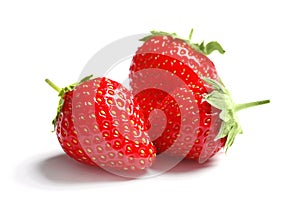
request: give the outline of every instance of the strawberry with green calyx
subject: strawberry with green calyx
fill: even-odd
[[[137,51],[133,58],[130,70],[130,84],[136,99],[140,105],[146,120],[151,140],[154,142],[158,153],[167,152],[171,155],[190,159],[194,159],[201,163],[213,156],[223,147],[227,150],[232,144],[236,135],[242,131],[237,121],[236,112],[243,108],[268,103],[268,100],[240,105],[234,105],[228,91],[221,82],[214,65],[212,61],[206,56],[216,50],[223,54],[225,51],[218,42],[211,42],[205,45],[204,42],[197,44],[191,43],[192,30],[188,39],[181,38],[174,33],[152,31],[150,35],[141,40],[145,42]],[[154,109],[159,109],[164,112],[166,119],[162,120],[161,115],[156,117]],[[156,138],[156,132],[161,132],[161,128],[165,124],[165,128],[161,135]],[[151,114],[151,123],[148,121]]]
[[[77,83],[65,88],[60,88],[47,79],[45,81],[59,93],[60,100],[58,110],[58,114],[54,120],[55,130],[59,141],[64,151],[72,158],[82,163],[101,167],[106,169],[139,171],[151,166],[155,158],[156,152],[155,148],[148,135],[144,130],[144,123],[143,116],[138,105],[129,91],[118,82],[105,78],[96,78],[90,80],[91,76],[89,76]]]
[[[188,88],[178,88],[169,95],[165,97],[161,103],[160,110],[164,111],[166,117],[162,119],[160,115],[155,112],[151,113],[151,121],[155,122],[149,131],[149,135],[151,139],[158,132],[163,132],[158,138],[156,135],[154,143],[158,153],[166,152],[172,156],[195,160],[202,164],[224,147],[226,151],[233,143],[236,135],[242,132],[237,117],[237,111],[247,108],[264,104],[269,103],[269,100],[265,100],[243,104],[235,105],[232,100],[228,90],[221,84],[209,79],[204,79],[206,83],[212,85],[215,90],[208,94],[194,94],[198,90],[193,87]],[[159,130],[164,126],[164,130]]]
[[[53,126],[54,124],[54,129],[55,127],[56,121],[58,116],[61,111],[62,105],[63,107],[64,100],[63,96],[68,92],[73,91],[75,87],[86,81],[90,80],[93,76],[94,75],[90,75],[85,77],[78,82],[76,82],[66,87],[62,88],[61,88],[56,85],[51,81],[49,79],[45,79],[45,82],[49,84],[52,88],[58,92],[58,95],[60,98],[57,110],[57,113],[55,117],[52,122]]]
[[[202,78],[215,89],[211,93],[204,95],[204,99],[210,104],[221,111],[219,117],[222,121],[220,129],[217,135],[214,140],[217,140],[225,137],[227,138],[225,146],[226,152],[231,145],[232,145],[237,134],[241,134],[242,132],[241,126],[239,125],[236,114],[239,111],[247,108],[265,104],[270,103],[270,100],[264,100],[253,102],[241,104],[234,104],[234,103],[229,92],[225,87],[222,82],[218,82],[214,80],[206,78]]]

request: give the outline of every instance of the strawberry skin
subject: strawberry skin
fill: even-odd
[[[133,56],[132,64],[130,68],[131,72],[135,72],[149,68],[163,68],[168,70],[183,80],[187,83],[193,82],[187,77],[188,73],[192,74],[194,73],[186,71],[191,70],[198,76],[204,76],[214,80],[218,79],[218,75],[214,65],[212,61],[208,57],[201,53],[197,51],[185,40],[180,39],[172,36],[173,35],[153,35],[145,40],[144,44],[138,49],[134,57]],[[180,64],[182,63],[186,64],[189,68],[184,71]],[[223,53],[226,52],[222,49],[219,50]],[[130,74],[132,76],[135,74]],[[134,79],[134,77],[130,78]]]
[[[111,168],[119,170],[131,170],[133,171],[142,170],[152,165],[156,155],[156,150],[148,135],[144,130],[144,119],[137,103],[130,92],[120,84],[112,80],[105,78],[95,78],[95,79],[82,82],[70,91],[66,91],[63,96],[63,103],[55,122],[55,128],[58,139],[64,151],[72,158],[80,162],[105,168]]]
[[[221,121],[218,117],[219,110],[215,109],[200,96],[206,94],[212,91],[209,85],[205,85],[204,81],[199,78],[205,76],[212,79],[218,80],[218,76],[214,64],[208,57],[194,49],[188,41],[177,38],[172,34],[163,35],[163,33],[144,38],[144,44],[137,50],[136,54],[133,58],[130,70],[130,84],[136,99],[139,103],[145,117],[150,136],[157,148],[158,153],[164,152],[172,146],[170,145],[177,144],[168,152],[172,155],[180,157],[185,157],[189,159],[197,159],[201,162],[209,158],[224,145],[225,138],[215,143],[211,142],[218,133]],[[178,136],[181,129],[183,128],[181,123],[182,118],[176,115],[183,115],[180,110],[177,100],[185,97],[184,92],[180,93],[187,87],[193,92],[193,95],[199,95],[195,98],[198,102],[192,107],[196,110],[201,110],[198,114],[198,122],[193,122],[192,126],[193,137]],[[161,109],[166,114],[166,126],[164,131],[158,138],[154,137],[162,126],[163,120],[154,114],[151,121],[152,127],[149,121],[150,112],[155,109]],[[216,121],[215,129],[212,132],[210,125],[204,121]],[[191,143],[185,146],[183,138],[190,138]],[[182,95],[174,99],[170,94],[172,93]],[[186,111],[185,118],[189,118],[190,113]],[[221,47],[220,52],[225,52]],[[184,101],[181,106],[186,106]],[[202,154],[200,159],[200,152]]]
[[[151,115],[151,120],[157,123],[151,130],[149,134],[151,138],[155,132],[159,132],[158,128],[164,125],[158,123],[166,123],[165,128],[161,135],[154,141],[158,153],[166,152],[170,155],[176,157],[196,160],[200,163],[203,163],[213,156],[225,145],[226,137],[218,140],[214,140],[219,132],[222,121],[219,117],[220,110],[203,101],[202,95],[192,93],[198,90],[192,87],[188,89],[184,88],[178,88],[169,95],[165,97],[161,103],[160,109],[165,112],[166,122],[162,121],[160,116],[156,114]]]
[[[214,42],[197,44],[191,43],[192,30],[188,40],[183,39],[174,34],[152,31],[150,36],[143,38],[144,43],[137,51],[133,58],[130,68],[130,85],[135,96],[144,114],[146,123],[146,128],[149,132],[150,137],[157,149],[158,154],[164,152],[177,157],[196,160],[200,163],[204,163],[208,159],[213,156],[223,147],[227,150],[232,144],[236,135],[242,132],[240,126],[237,121],[236,112],[242,109],[253,106],[269,103],[270,101],[266,100],[238,105],[234,104],[232,100],[229,92],[221,81],[213,63],[206,55],[216,50],[222,54],[225,52],[218,42]],[[156,108],[162,111],[166,117],[162,118],[161,113],[154,111]]]
[[[202,53],[199,53],[199,50],[206,51],[203,43],[200,45],[191,44],[189,40],[184,40],[179,38],[174,34],[170,34],[163,32],[152,32],[152,35],[143,39],[144,43],[141,47],[140,46],[132,60],[130,68],[130,85],[134,94],[142,108],[146,119],[146,121],[151,111],[159,106],[165,96],[180,86],[184,87],[187,85],[193,86],[199,79],[199,77],[204,76],[211,79],[218,80],[218,75],[212,61]],[[222,53],[225,52],[219,44],[213,41],[218,47],[212,48]],[[207,86],[206,88],[200,89],[201,93],[207,93],[212,90]],[[199,47],[198,52],[195,48]],[[213,50],[209,50],[210,53]],[[191,30],[190,39],[192,32]]]

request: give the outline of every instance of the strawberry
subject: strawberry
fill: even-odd
[[[194,159],[204,163],[208,158],[212,156],[224,146],[226,139],[224,138],[215,141],[213,137],[217,135],[222,121],[218,119],[219,110],[213,107],[206,102],[201,102],[203,100],[200,94],[194,95],[195,89],[178,88],[163,99],[159,108],[165,113],[165,117],[161,117],[155,110],[150,116],[150,120],[154,127],[149,128],[149,135],[152,139],[156,139],[154,142],[157,148],[158,153],[166,152],[170,155],[178,157],[184,157],[188,159]],[[157,137],[156,132],[162,133]],[[161,126],[164,130],[159,130]]]
[[[133,58],[130,70],[130,84],[134,95],[140,105],[144,115],[150,137],[157,149],[157,153],[167,152],[169,154],[174,156],[197,160],[199,163],[203,163],[208,159],[213,156],[224,146],[226,151],[232,144],[236,135],[241,132],[241,128],[237,121],[236,111],[248,107],[268,103],[270,100],[266,100],[238,105],[234,104],[229,92],[225,87],[218,75],[213,62],[206,56],[216,50],[223,54],[225,51],[218,42],[195,44],[191,43],[192,29],[188,41],[179,37],[174,33],[169,33],[152,31],[150,36],[143,38],[144,43],[137,51]],[[161,114],[157,114],[156,108],[164,112],[165,116],[162,120]]]
[[[134,100],[133,96],[127,89],[117,82],[106,78],[97,78],[90,80],[90,75],[79,82],[64,88],[60,88],[47,79],[46,82],[59,92],[60,101],[57,115],[53,122],[59,142],[65,152],[72,158],[82,163],[97,166],[104,168],[119,170],[131,170],[135,171],[142,170],[152,165],[156,155],[156,150],[148,135],[144,130],[144,123],[143,116],[136,101]]]

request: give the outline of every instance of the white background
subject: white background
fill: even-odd
[[[274,1],[215,1],[211,0],[199,1],[129,1],[13,1],[0,1],[0,39],[1,139],[0,160],[1,164],[0,181],[0,208],[109,208],[250,208],[299,208],[300,173],[299,168],[299,115],[299,40],[299,2],[290,0]],[[218,40],[227,51],[225,55],[215,53],[211,56],[223,80],[231,91],[236,103],[264,99],[271,99],[271,104],[246,110],[238,114],[245,134],[236,137],[236,142],[226,155],[221,154],[204,166],[200,167],[193,163],[182,163],[169,172],[154,178],[133,180],[123,179],[109,174],[99,169],[81,165],[65,157],[52,130],[51,121],[56,112],[57,96],[44,82],[46,76],[62,86],[76,81],[88,60],[100,49],[115,40],[132,34],[145,33],[153,29],[175,32],[186,37],[193,26],[195,30],[193,41]]]

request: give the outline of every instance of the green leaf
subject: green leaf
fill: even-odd
[[[227,106],[226,98],[224,97],[227,96],[218,91],[214,91],[209,94],[205,96],[204,97],[207,102],[213,106],[221,110],[225,110]]]
[[[229,128],[226,123],[222,123],[218,134],[215,139],[215,141],[225,137],[228,135],[229,129]]]
[[[221,111],[220,115],[219,113],[219,118],[226,122],[228,121],[228,115],[227,117],[228,112],[223,110],[224,111]]]
[[[223,83],[222,84],[221,79],[219,83],[218,81],[205,77],[201,78],[207,83],[211,85],[214,89],[219,91],[225,94],[229,94],[229,92],[225,87]]]
[[[93,77],[92,73],[91,75],[89,75],[83,78],[77,83],[75,83],[75,86],[73,87],[75,87],[79,84],[83,83],[89,80]]]
[[[216,140],[218,140],[222,138],[227,137],[225,145],[225,150],[227,151],[230,146],[232,145],[237,134],[241,133],[241,129],[239,124],[237,120],[235,109],[235,105],[228,90],[226,89],[224,85],[220,80],[220,82],[208,78],[204,78],[202,79],[214,88],[212,92],[205,96],[204,97],[205,100],[210,104],[221,111],[219,115],[219,117],[222,121],[219,132],[218,133],[215,139]]]
[[[232,125],[232,127],[231,127],[229,132],[228,133],[226,142],[224,148],[225,146],[225,152],[227,152],[228,148],[231,147],[234,142],[235,138],[237,134],[241,134],[242,132],[242,130],[239,124],[235,121]]]
[[[215,41],[211,41],[213,42],[209,42],[206,46],[205,49],[206,47],[206,54],[208,55],[212,53],[213,51],[217,51],[222,54],[226,53],[225,52],[225,51],[219,43]]]
[[[204,42],[203,40],[199,47],[199,48],[204,54],[205,51],[205,47]]]

